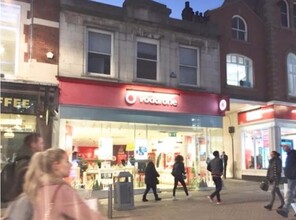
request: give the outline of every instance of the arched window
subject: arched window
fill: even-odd
[[[238,40],[247,41],[247,25],[243,18],[237,15],[234,15],[232,19],[232,38]]]
[[[288,84],[288,91],[289,95],[296,96],[296,54],[290,53],[289,52],[287,59],[287,66]]]
[[[227,85],[237,86],[248,87],[250,88],[253,87],[253,64],[252,60],[247,57],[237,54],[228,54],[227,57],[226,62],[227,81]]]
[[[279,3],[281,14],[281,25],[284,27],[289,27],[289,14],[288,5],[286,1],[282,0]]]

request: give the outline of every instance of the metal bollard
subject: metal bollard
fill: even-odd
[[[112,202],[112,184],[109,184],[108,195],[108,218],[111,219],[112,217],[112,207],[113,209]]]

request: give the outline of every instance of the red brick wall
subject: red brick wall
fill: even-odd
[[[39,62],[47,63],[56,64],[58,63],[59,41],[59,30],[58,28],[54,28],[41,25],[34,24],[33,27],[33,38],[32,59],[36,59],[38,63]],[[28,48],[30,43],[30,26],[26,25],[25,24],[25,29],[26,41],[28,44]],[[54,57],[53,59],[49,59],[46,57],[46,53],[50,51],[54,53]],[[28,61],[29,57],[29,53],[25,53],[25,60]],[[29,47],[28,49],[29,52]]]
[[[220,55],[221,89],[223,93],[235,98],[257,100],[264,100],[266,96],[265,92],[266,90],[266,81],[264,64],[265,66],[264,47],[264,25],[260,18],[245,4],[241,2],[233,3],[212,11],[210,15],[210,20],[216,23],[218,23],[221,36],[220,41]],[[227,86],[226,69],[226,55],[230,53],[234,53],[243,55],[253,60],[254,84],[254,88],[248,88],[232,86]],[[232,39],[231,33],[232,21],[232,17],[235,15],[239,15],[247,22],[248,40],[245,42]]]

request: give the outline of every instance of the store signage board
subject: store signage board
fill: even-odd
[[[1,113],[7,113],[26,114],[34,114],[36,113],[37,101],[37,96],[18,94],[10,93],[1,93],[0,101],[1,107]]]
[[[172,113],[193,114],[221,116],[225,116],[225,111],[229,110],[229,97],[216,94],[203,92],[182,90],[175,88],[166,88],[158,86],[153,86],[133,84],[115,83],[97,81],[82,79],[76,79],[59,77],[59,86],[60,90],[59,101],[60,105],[82,106],[86,106],[98,108],[104,108],[130,110],[160,112]],[[88,91],[87,94],[80,92],[82,91]]]
[[[145,139],[136,139],[135,142],[135,147],[134,156],[136,160],[147,160],[148,158],[148,141]]]
[[[176,99],[178,95],[174,94],[163,93],[151,92],[140,91],[132,90],[127,90],[125,95],[125,99],[126,103],[130,105],[134,105],[136,103],[140,103],[144,105],[152,105],[169,106],[177,107],[178,103],[177,99]]]

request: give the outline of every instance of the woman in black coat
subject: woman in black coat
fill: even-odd
[[[274,202],[275,200],[275,194],[277,194],[281,202],[281,206],[277,208],[281,209],[283,207],[284,203],[284,199],[280,191],[279,186],[281,177],[282,167],[282,160],[279,158],[280,154],[276,151],[272,151],[270,155],[271,157],[271,159],[269,161],[269,165],[267,173],[267,178],[269,181],[272,188],[271,195],[272,195],[270,203],[268,205],[264,206],[266,209],[271,210]]]
[[[151,161],[148,162],[145,172],[145,179],[146,189],[144,193],[142,201],[145,202],[147,202],[148,201],[146,197],[151,188],[152,188],[154,195],[156,201],[160,201],[162,199],[160,198],[159,198],[156,190],[156,186],[159,182],[157,178],[159,175],[157,171],[156,170],[154,163]]]

